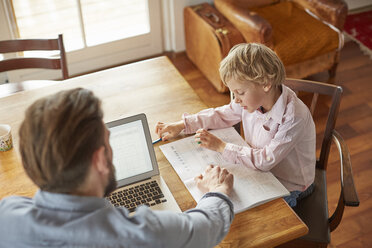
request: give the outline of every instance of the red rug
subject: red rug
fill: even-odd
[[[359,44],[361,48],[361,50],[368,54],[372,59],[372,10],[356,14],[348,15],[345,22],[344,29],[348,36]]]

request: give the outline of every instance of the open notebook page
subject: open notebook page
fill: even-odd
[[[251,169],[239,164],[232,164],[225,161],[220,153],[199,147],[193,136],[192,136],[160,146],[160,148],[195,200],[199,201],[203,194],[198,189],[194,181],[194,177],[204,173],[205,169],[209,164],[218,165],[227,169],[234,175],[234,184],[233,191],[230,198],[234,204],[234,212],[238,213],[266,202],[289,194],[288,190],[269,172],[263,172]],[[233,127],[229,128],[214,130],[209,131],[226,142],[233,143],[238,145],[247,146],[246,142],[240,136]]]

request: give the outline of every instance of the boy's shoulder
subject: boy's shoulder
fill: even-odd
[[[293,119],[294,118],[308,119],[311,115],[309,108],[306,105],[296,94],[294,91],[293,91],[288,87],[284,85],[283,86],[283,94],[286,99],[285,98],[286,106],[286,110],[284,114],[287,115],[293,115]]]

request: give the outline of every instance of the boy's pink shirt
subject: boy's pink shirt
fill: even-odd
[[[234,102],[224,106],[213,109],[207,109],[193,115],[184,114],[183,118],[185,125],[185,133],[195,133],[199,128],[210,129],[216,129],[229,127],[242,121],[245,137],[248,147],[245,147],[227,143],[222,155],[226,161],[243,165],[255,169],[263,171],[271,171],[286,188],[290,191],[298,190],[303,192],[314,180],[315,174],[316,152],[316,139],[315,126],[309,110],[305,104],[296,96],[294,92],[284,85],[282,87],[282,94],[269,112],[263,113],[257,110],[251,113],[245,110],[238,104]]]

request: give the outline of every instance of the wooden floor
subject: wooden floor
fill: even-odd
[[[360,206],[355,208],[350,207],[346,208],[342,221],[338,228],[331,235],[331,243],[328,247],[350,247],[354,248],[365,247],[372,247],[372,200],[371,196],[372,190],[372,60],[361,52],[357,44],[351,41],[346,43],[341,53],[341,57],[337,72],[336,80],[336,84],[341,85],[344,91],[337,123],[336,128],[345,139],[350,151],[354,177],[355,182],[360,201]],[[228,94],[219,94],[208,81],[194,65],[188,59],[184,52],[170,57],[174,64],[187,81],[208,107],[215,107],[228,103],[230,99]],[[339,160],[333,148],[329,162],[327,175],[328,189],[329,207],[331,211],[336,207],[340,189],[339,173],[338,164]],[[327,77],[327,73],[321,73],[308,78],[312,80],[326,81]],[[322,122],[323,115],[316,115],[314,118],[316,125]],[[325,105],[320,98],[319,106]]]

